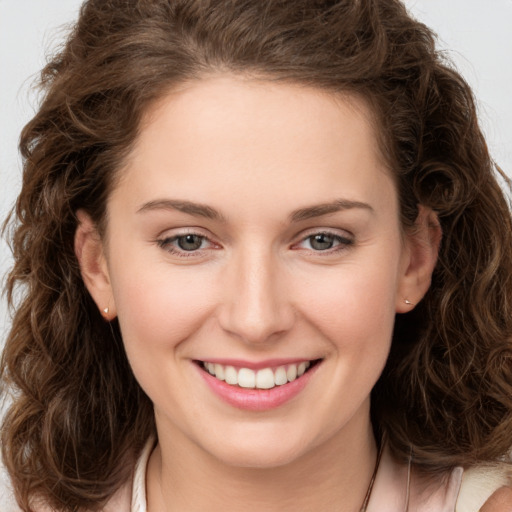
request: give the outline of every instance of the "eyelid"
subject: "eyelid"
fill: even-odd
[[[161,239],[166,238],[170,238],[189,235],[196,235],[201,236],[207,238],[211,238],[210,232],[204,228],[199,226],[189,225],[184,225],[171,228],[167,228],[160,231],[155,237]]]
[[[299,241],[306,239],[311,236],[319,234],[325,234],[350,240],[354,240],[355,238],[354,234],[349,231],[345,229],[329,227],[316,227],[312,228],[309,228],[299,233],[296,237]]]
[[[205,257],[205,251],[220,248],[220,245],[213,241],[210,236],[206,235],[203,229],[191,227],[186,228],[179,228],[175,230],[164,230],[154,241],[160,248],[172,255],[184,258],[190,258]],[[182,237],[190,236],[188,235],[195,235],[205,240],[209,243],[210,247],[206,248],[200,248],[196,250],[187,251],[173,245],[175,241]],[[168,231],[174,231],[171,233]]]
[[[354,245],[355,241],[354,235],[345,230],[342,230],[330,228],[314,228],[301,233],[298,241],[292,244],[292,248],[298,248],[297,246],[315,235],[327,235],[332,237],[339,242],[335,247],[321,251],[322,250],[304,249],[312,253],[320,255],[326,255],[345,250],[350,246]]]

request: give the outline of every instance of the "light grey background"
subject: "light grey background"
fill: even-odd
[[[473,87],[478,99],[482,125],[487,135],[492,156],[512,178],[512,95],[510,86],[512,77],[512,0],[404,0],[414,15],[436,30],[440,38],[440,47],[448,49],[458,68]],[[34,112],[37,98],[30,90],[31,82],[45,62],[45,54],[61,42],[63,34],[62,25],[74,21],[82,0],[0,0],[0,218],[4,219],[13,204],[20,185],[20,165],[16,147],[20,130]],[[0,347],[5,336],[9,323],[5,300],[0,300]],[[4,276],[10,264],[8,247],[2,239],[0,243],[0,279]]]

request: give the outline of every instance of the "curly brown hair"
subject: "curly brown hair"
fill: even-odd
[[[41,496],[58,510],[98,509],[130,475],[132,462],[155,429],[151,402],[135,380],[127,360],[117,322],[105,323],[83,284],[73,246],[79,208],[85,210],[102,231],[105,226],[106,199],[115,185],[116,173],[137,136],[141,118],[150,105],[175,86],[220,70],[357,95],[373,106],[384,155],[395,174],[404,228],[413,226],[420,204],[434,209],[441,221],[443,241],[429,292],[413,312],[397,316],[391,353],[386,367],[372,394],[372,416],[375,427],[386,435],[394,454],[406,458],[412,446],[417,464],[429,471],[495,460],[509,450],[512,427],[512,224],[510,209],[477,122],[473,98],[469,87],[436,50],[433,32],[409,16],[401,1],[395,0],[87,0],[63,50],[43,69],[40,82],[45,93],[40,109],[22,132],[20,147],[24,162],[23,186],[10,220],[14,265],[7,281],[7,296],[15,311],[2,359],[1,374],[5,390],[13,389],[13,400],[2,427],[2,452],[20,504],[27,511],[34,496]]]

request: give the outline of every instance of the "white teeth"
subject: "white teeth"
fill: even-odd
[[[203,362],[202,365],[208,372],[220,380],[225,380],[226,384],[237,385],[243,388],[271,389],[276,386],[280,386],[293,381],[302,376],[311,365],[311,361],[277,367],[274,371],[272,368],[264,368],[257,371],[246,368],[237,369],[232,366],[226,366],[217,363]]]
[[[275,384],[278,385],[282,385],[287,383],[288,382],[286,368],[282,366],[276,370],[274,380],[275,378]]]
[[[214,373],[217,378],[221,380],[225,380],[224,367],[220,364],[215,364],[214,369],[215,370]]]
[[[256,385],[256,376],[254,371],[250,369],[245,368],[241,368],[238,372],[238,386],[246,388],[254,388]]]
[[[287,370],[287,380],[291,382],[295,380],[297,376],[297,366],[295,365],[290,365]]]
[[[259,370],[256,375],[256,387],[260,389],[269,389],[275,387],[275,380],[273,371],[269,368],[264,368],[266,369]]]
[[[238,383],[238,373],[234,367],[232,366],[226,366],[224,375],[226,383],[233,385],[237,385]]]

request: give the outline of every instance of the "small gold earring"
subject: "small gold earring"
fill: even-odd
[[[407,299],[404,299],[405,304],[413,306],[417,305],[413,303]]]

